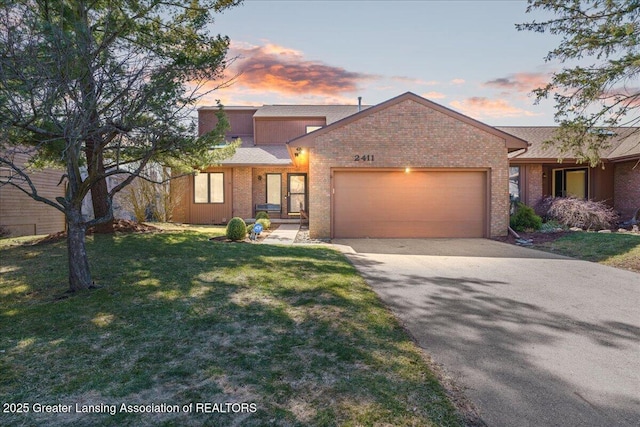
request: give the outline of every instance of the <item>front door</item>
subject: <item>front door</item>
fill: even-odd
[[[301,173],[295,173],[293,174],[288,174],[288,213],[296,215],[300,213],[301,206],[306,211],[306,196],[307,178],[307,174]]]

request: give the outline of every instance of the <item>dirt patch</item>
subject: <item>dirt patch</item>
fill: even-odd
[[[558,231],[556,232],[518,232],[519,237],[524,240],[531,241],[533,245],[542,244],[552,242],[569,234],[573,232],[569,231]],[[502,236],[494,237],[493,240],[499,241],[512,244],[517,244],[517,238],[510,233],[506,236]]]
[[[114,221],[113,230],[114,233],[137,233],[158,232],[162,232],[162,230],[156,227],[146,224],[138,223],[128,220],[119,219]],[[62,231],[56,233],[50,234],[34,244],[44,244],[66,239],[67,235],[66,231]],[[91,227],[86,232],[87,236],[95,233],[95,228]]]

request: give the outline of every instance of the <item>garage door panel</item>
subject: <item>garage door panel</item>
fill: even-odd
[[[355,172],[338,171],[334,172],[334,237],[483,237],[485,228],[486,173],[479,171],[414,171],[410,173],[383,171],[359,171]]]

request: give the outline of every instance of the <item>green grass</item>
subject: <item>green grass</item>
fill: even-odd
[[[640,235],[625,233],[606,233],[584,232],[575,232],[562,237],[552,242],[536,245],[537,248],[585,260],[634,271],[640,272]]]
[[[0,425],[220,425],[265,426],[460,425],[460,419],[419,350],[344,257],[331,249],[247,244],[229,244],[207,241],[211,233],[166,231],[154,234],[88,236],[87,245],[97,289],[75,294],[66,293],[66,250],[63,242],[32,246],[4,247],[0,249],[0,402],[64,405],[118,405],[117,414],[0,414]],[[199,403],[255,403],[255,413],[168,413],[139,414],[119,412],[120,405],[166,404],[183,405]]]

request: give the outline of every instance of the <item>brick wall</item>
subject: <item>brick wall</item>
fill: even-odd
[[[252,173],[252,168],[248,167],[237,167],[233,169],[233,216],[245,219],[252,217],[252,195],[251,191]]]
[[[640,209],[640,165],[637,160],[615,164],[614,177],[614,208],[621,213],[624,220],[629,219],[636,209]]]
[[[529,206],[534,207],[544,197],[543,192],[543,169],[541,164],[531,164],[522,167],[526,167],[526,200],[523,201]]]
[[[355,121],[316,137],[315,145],[310,154],[309,187],[310,194],[309,209],[311,219],[310,230],[311,237],[329,237],[331,232],[331,169],[340,167],[359,168],[487,168],[491,189],[489,196],[490,214],[490,234],[494,236],[506,234],[509,219],[508,174],[507,150],[503,139],[412,100],[406,100],[382,110],[366,115]],[[354,162],[354,155],[374,155],[374,162]]]

